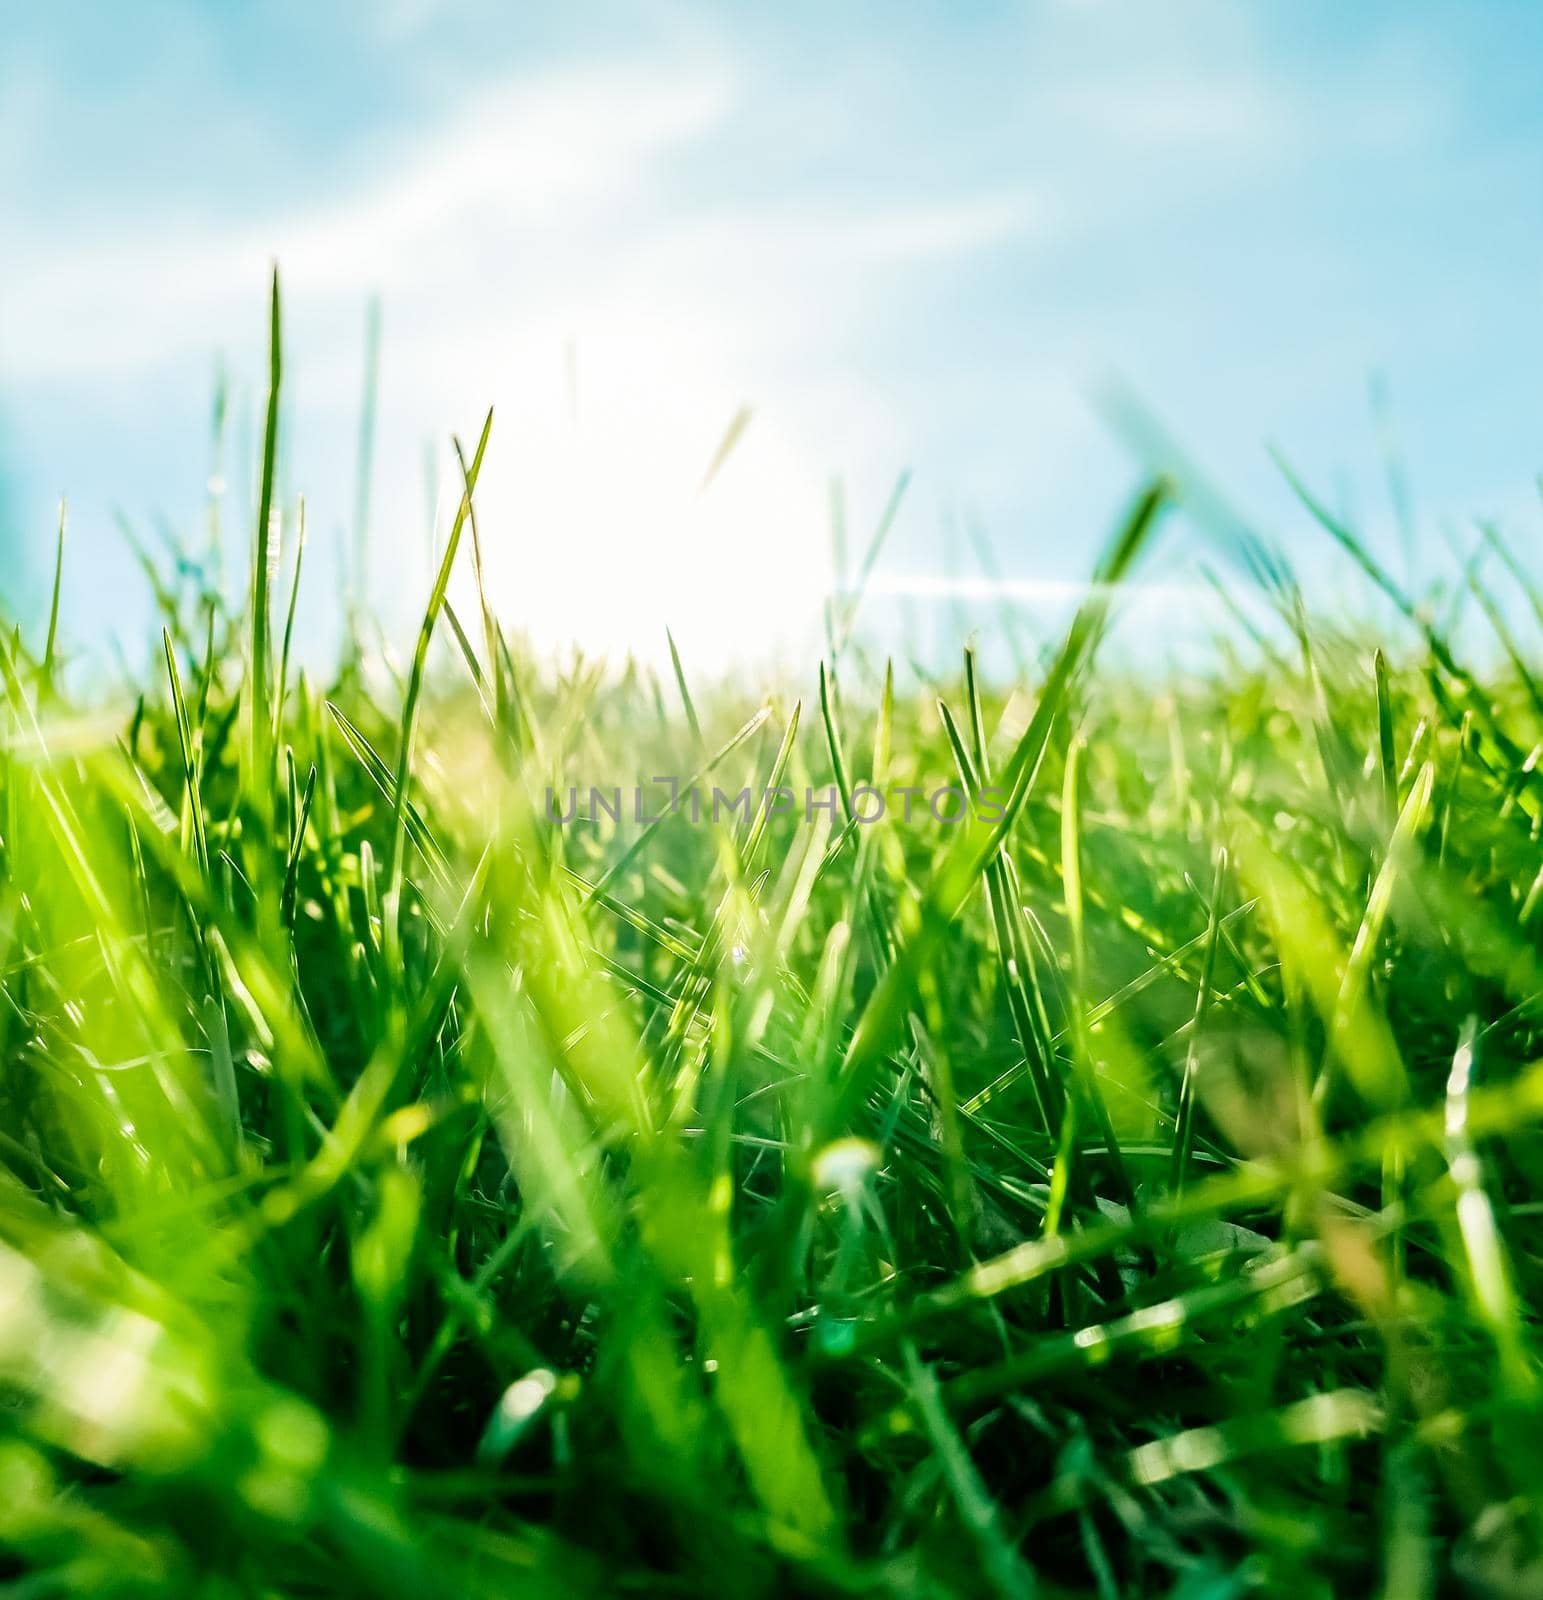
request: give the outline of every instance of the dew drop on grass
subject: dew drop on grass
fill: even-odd
[[[882,1151],[871,1141],[855,1137],[845,1137],[827,1145],[814,1157],[813,1172],[816,1186],[824,1191],[848,1193],[858,1188],[882,1162]]]

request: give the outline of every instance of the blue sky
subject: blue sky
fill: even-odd
[[[774,645],[804,649],[831,576],[827,483],[840,474],[856,543],[904,467],[914,482],[883,563],[875,617],[908,593],[924,618],[951,585],[979,588],[964,523],[985,527],[1017,594],[1077,578],[1141,471],[1098,401],[1116,379],[1138,393],[1230,492],[1282,537],[1326,594],[1344,570],[1289,506],[1264,449],[1274,441],[1391,551],[1395,546],[1368,383],[1383,378],[1419,510],[1418,566],[1432,576],[1481,515],[1498,516],[1526,549],[1537,545],[1543,266],[1543,9],[1517,4],[1152,4],[1051,0],[1016,5],[512,6],[391,0],[383,4],[0,6],[0,441],[13,603],[26,604],[49,560],[56,495],[72,505],[66,627],[81,647],[143,627],[143,592],[112,515],[196,529],[205,509],[211,374],[223,358],[237,387],[226,518],[246,532],[268,260],[280,260],[290,326],[284,494],[305,493],[311,539],[303,625],[318,638],[337,602],[342,535],[351,515],[365,304],[378,291],[385,319],[371,589],[389,618],[406,621],[428,580],[430,445],[447,495],[446,438],[499,407],[483,514],[501,608],[542,643],[656,650],[667,621],[696,660],[753,659]],[[1181,629],[1201,541],[1180,534],[1155,570],[1147,623]],[[743,403],[755,417],[721,479],[694,493],[723,428]]]

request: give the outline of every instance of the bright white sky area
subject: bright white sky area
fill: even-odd
[[[990,633],[998,602],[1062,601],[1141,477],[1140,463],[1099,407],[1111,381],[1130,386],[1233,496],[1284,538],[1310,582],[1334,593],[1344,567],[1290,506],[1264,448],[1275,442],[1387,552],[1397,549],[1370,386],[1382,383],[1417,507],[1419,575],[1443,571],[1482,515],[1498,517],[1524,549],[1537,546],[1543,260],[1543,11],[1512,4],[1022,4],[512,7],[498,4],[27,6],[0,1],[0,471],[11,605],[25,606],[47,574],[58,493],[71,501],[64,630],[78,648],[100,651],[114,630],[139,652],[150,610],[115,510],[155,543],[157,523],[195,533],[204,515],[212,375],[223,360],[234,384],[226,518],[239,541],[250,535],[268,262],[281,263],[287,324],[283,491],[306,496],[311,534],[301,632],[324,649],[346,580],[367,301],[380,296],[383,330],[372,518],[371,597],[400,632],[427,595],[432,484],[451,501],[451,430],[471,442],[489,403],[498,410],[479,512],[499,609],[540,644],[658,656],[667,624],[697,666],[812,659],[832,574],[830,481],[842,479],[850,545],[859,550],[903,468],[914,478],[879,569],[873,620],[941,648],[960,617]],[[1182,634],[1203,541],[1181,527],[1156,565],[1143,626]],[[722,434],[742,405],[754,416],[707,493],[696,491]],[[1008,587],[993,594],[965,529],[984,529]]]

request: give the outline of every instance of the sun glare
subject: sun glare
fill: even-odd
[[[821,476],[805,445],[777,417],[755,410],[714,473],[708,474],[747,398],[707,365],[693,363],[667,329],[639,328],[603,335],[570,354],[560,385],[515,371],[511,399],[498,405],[494,428],[499,440],[479,495],[479,513],[494,603],[520,621],[538,650],[561,650],[579,639],[588,654],[666,660],[665,626],[671,628],[688,663],[705,669],[767,662],[789,646],[814,640],[831,578],[830,540]],[[441,494],[441,522],[446,521],[455,496]]]

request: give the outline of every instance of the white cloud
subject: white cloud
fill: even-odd
[[[261,300],[269,259],[280,259],[287,293],[289,490],[305,490],[320,540],[348,516],[364,298],[383,293],[386,334],[375,503],[381,599],[415,605],[423,562],[422,440],[474,427],[483,403],[499,407],[481,515],[510,619],[549,643],[658,646],[666,620],[703,664],[813,625],[828,582],[825,475],[838,468],[854,475],[853,530],[903,464],[923,471],[888,561],[927,560],[937,547],[904,548],[950,491],[1005,510],[1002,534],[1053,572],[1074,571],[1086,552],[1038,527],[1097,521],[1119,463],[1095,452],[1076,392],[1087,365],[1150,334],[1171,368],[1162,331],[1190,321],[1206,395],[1250,381],[1204,340],[1218,313],[1275,298],[1290,312],[1293,286],[1266,270],[1213,305],[1205,267],[1241,240],[1219,201],[1310,170],[1325,148],[1353,155],[1416,139],[1440,110],[1423,59],[1395,60],[1368,81],[1303,82],[1264,52],[1253,25],[1233,21],[1225,38],[1123,21],[1120,51],[1039,39],[1038,75],[960,106],[958,82],[902,103],[884,74],[806,73],[794,58],[768,62],[699,37],[673,53],[562,72],[529,70],[464,95],[451,115],[408,140],[400,124],[378,144],[329,149],[331,193],[297,204],[273,188],[232,227],[232,209],[189,211],[208,191],[170,181],[88,218],[67,191],[8,217],[0,358],[9,388],[55,405],[89,392],[95,450],[104,417],[123,418],[122,452],[165,427],[142,414],[199,381],[213,349],[236,347],[238,370],[260,384]],[[756,418],[721,480],[699,501],[694,488],[726,422],[746,402]],[[564,350],[578,349],[578,422],[569,419]],[[433,8],[399,0],[392,26],[411,34]],[[1322,239],[1303,238],[1303,260],[1325,259]],[[30,112],[0,106],[0,132]],[[1287,362],[1278,356],[1270,383],[1288,389]],[[1318,383],[1324,358],[1302,359],[1300,370]],[[1286,237],[1260,222],[1257,249]],[[1141,260],[1120,241],[1154,241]],[[1343,318],[1323,334],[1343,346]]]
[[[719,78],[668,78],[613,69],[514,83],[479,98],[413,154],[383,150],[384,171],[362,191],[297,216],[281,211],[234,232],[224,217],[162,225],[151,204],[126,226],[119,218],[104,237],[77,218],[77,236],[60,238],[54,218],[13,218],[7,294],[0,308],[0,339],[13,377],[48,379],[154,362],[180,344],[206,348],[228,337],[229,318],[246,304],[255,274],[274,258],[297,291],[358,301],[372,288],[422,288],[432,275],[483,253],[490,242],[580,227],[602,205],[641,181],[663,149],[707,130],[728,105],[728,85]]]
[[[800,384],[829,361],[827,339],[871,297],[876,270],[967,254],[1050,222],[1046,196],[1000,191],[839,207],[823,198],[727,208],[664,193],[672,157],[710,141],[735,107],[734,78],[719,67],[677,70],[610,68],[516,80],[479,95],[410,153],[383,148],[361,187],[296,216],[281,210],[231,236],[223,219],[162,226],[153,211],[102,236],[51,237],[46,219],[18,239],[0,312],[0,346],[12,382],[57,387],[139,385],[175,360],[230,344],[231,331],[255,333],[266,262],[277,256],[284,277],[296,427],[291,475],[324,520],[346,506],[364,296],[380,289],[387,309],[375,568],[388,603],[408,587],[400,549],[421,550],[418,440],[491,400],[500,412],[482,503],[496,581],[512,618],[541,641],[656,654],[666,621],[704,666],[811,632],[828,586],[827,448],[817,420],[800,414]],[[749,401],[757,416],[719,481],[699,500],[694,488],[729,416]],[[562,351],[571,339],[579,348],[579,417],[568,418]],[[889,428],[881,402],[865,396],[861,426],[870,437]]]

